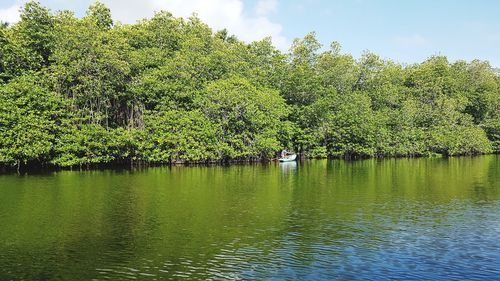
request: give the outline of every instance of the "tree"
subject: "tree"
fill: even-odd
[[[224,80],[220,80],[210,83],[198,101],[200,108],[208,119],[221,128],[218,139],[223,144],[222,159],[244,159],[251,158],[258,159],[272,157],[275,151],[279,149],[278,133],[280,129],[280,122],[286,118],[287,112],[284,101],[277,92],[266,88],[257,88],[244,78],[234,77]]]
[[[93,21],[94,21],[96,26],[101,29],[106,30],[111,28],[113,24],[113,22],[110,9],[100,2],[96,1],[95,3],[90,6],[89,7],[86,13],[87,13],[87,18]]]
[[[52,12],[37,2],[29,1],[21,8],[21,21],[12,25],[0,24],[0,165],[32,163],[47,164],[68,167],[139,161],[162,163],[269,159],[285,145],[309,157],[337,157],[341,158],[443,155],[448,156],[500,152],[500,73],[486,62],[477,60],[449,62],[445,56],[433,56],[421,63],[402,65],[367,51],[358,59],[343,53],[337,41],[324,49],[313,32],[294,41],[288,53],[283,53],[274,47],[270,37],[251,43],[244,42],[224,29],[215,32],[195,15],[187,19],[177,18],[165,10],[134,24],[114,24],[110,9],[100,2],[92,3],[83,18],[78,18],[70,11]]]
[[[298,39],[294,40],[291,48],[290,63],[286,71],[288,76],[283,86],[282,93],[287,102],[288,103],[294,105],[308,105],[314,102],[318,97],[320,90],[320,85],[318,77],[315,73],[315,69],[318,58],[318,51],[321,47],[321,45],[315,37],[315,33],[310,33],[300,40]]]
[[[145,116],[145,129],[139,133],[138,142],[140,158],[149,162],[160,163],[185,162],[200,162],[211,161],[219,159],[223,144],[218,143],[217,137],[219,128],[216,124],[212,124],[204,115],[201,111],[197,110],[190,111],[168,110],[161,109],[157,111],[148,111]]]
[[[356,62],[351,55],[344,55],[340,53],[340,44],[333,42],[330,49],[319,56],[317,66],[317,74],[320,80],[321,86],[328,89],[333,89],[341,94],[352,92],[355,86],[359,76],[359,68],[356,64]]]
[[[63,167],[78,167],[109,163],[113,162],[118,163],[130,158],[133,148],[132,138],[128,131],[121,128],[115,129],[107,128],[98,124],[79,124],[70,119],[60,126],[61,132],[54,145],[54,156],[50,162],[56,165]]]
[[[65,16],[56,25],[55,33],[58,38],[54,53],[51,57],[53,62],[49,69],[53,89],[63,94],[69,98],[75,111],[89,123],[100,124],[107,126],[113,126],[126,124],[128,120],[127,115],[122,113],[123,108],[127,108],[127,97],[125,93],[126,85],[130,71],[127,55],[129,47],[124,38],[117,36],[118,34],[112,31],[102,30],[93,16],[89,16],[81,20],[72,19]]]
[[[49,58],[53,50],[54,39],[53,36],[53,19],[48,9],[42,6],[38,2],[32,1],[28,1],[23,7],[20,12],[21,20],[16,24],[12,26],[7,26],[3,24],[0,30],[0,79],[5,81],[32,71],[38,71],[45,67],[49,64]]]
[[[47,66],[49,62],[49,58],[53,49],[54,39],[52,29],[53,31],[53,18],[50,13],[49,9],[45,8],[35,1],[29,1],[22,7],[20,15],[21,21],[13,27],[16,35],[21,42],[21,45],[33,52],[33,54],[39,57],[39,67]]]
[[[306,110],[305,119],[309,122],[314,122],[312,127],[313,133],[321,146],[325,148],[329,156],[351,158],[356,157],[369,157],[375,155],[375,136],[376,126],[369,97],[365,93],[357,92],[341,96],[332,91],[324,98],[319,100]]]
[[[0,89],[0,163],[19,166],[31,162],[46,163],[51,157],[54,143],[59,132],[61,122],[67,114],[65,110],[65,104],[62,98],[59,94],[49,91],[38,84],[39,76],[22,76],[12,80]]]

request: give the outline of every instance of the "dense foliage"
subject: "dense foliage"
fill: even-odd
[[[500,78],[498,72],[482,60],[449,62],[445,56],[434,56],[422,63],[406,66],[383,59],[367,51],[359,60],[341,52],[340,45],[334,41],[326,51],[312,33],[294,41],[289,53],[283,53],[274,48],[269,38],[248,45],[223,30],[215,32],[194,16],[188,19],[176,18],[166,11],[132,25],[114,23],[109,9],[99,2],[92,5],[83,18],[76,18],[70,10],[53,13],[33,0],[22,8],[20,21],[13,25],[0,24],[0,165],[22,165],[27,163],[52,164],[59,166],[78,166],[103,163],[142,161],[156,163],[220,161],[268,159],[274,157],[281,147],[287,146],[309,157],[361,157],[451,155],[470,155],[500,151]]]

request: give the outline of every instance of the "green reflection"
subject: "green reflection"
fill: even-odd
[[[353,161],[323,160],[282,164],[200,167],[163,167],[129,171],[92,171],[78,172],[66,171],[30,176],[0,175],[0,267],[0,279],[43,279],[82,280],[133,277],[147,279],[151,277],[214,279],[246,276],[267,277],[279,275],[302,279],[312,277],[309,269],[322,267],[319,255],[331,258],[338,264],[356,265],[356,261],[346,261],[347,257],[370,257],[388,247],[393,247],[398,239],[406,239],[406,243],[423,243],[415,237],[406,237],[403,233],[419,233],[428,227],[437,231],[447,228],[460,229],[467,222],[456,218],[473,218],[488,225],[488,210],[498,211],[500,172],[499,156],[485,156],[470,158],[429,159],[397,159]],[[329,264],[339,275],[342,269]]]

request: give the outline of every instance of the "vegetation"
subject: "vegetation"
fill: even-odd
[[[481,154],[500,151],[500,73],[482,60],[449,62],[445,56],[434,56],[422,63],[404,66],[367,52],[359,60],[341,52],[340,44],[335,42],[325,50],[312,33],[294,41],[289,53],[283,53],[273,47],[269,38],[247,44],[228,34],[226,30],[215,32],[194,16],[188,19],[176,18],[165,11],[132,25],[113,23],[110,10],[98,2],[89,7],[86,16],[77,19],[70,10],[53,13],[33,0],[23,7],[20,21],[13,25],[0,24],[0,165],[18,165],[31,163],[76,166],[106,163],[140,161],[158,163],[271,159],[281,147],[288,146],[308,157],[378,157]]]

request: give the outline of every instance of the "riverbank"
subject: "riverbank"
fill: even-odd
[[[100,170],[115,169],[119,170],[138,169],[153,167],[161,167],[184,166],[188,167],[199,166],[219,166],[242,165],[252,164],[273,163],[279,163],[276,158],[272,159],[251,159],[243,160],[209,161],[180,161],[161,163],[154,163],[143,161],[127,161],[82,165],[65,167],[47,163],[44,164],[35,162],[20,165],[19,167],[15,165],[0,165],[0,173],[6,174],[11,173],[41,173],[54,171],[79,170]],[[449,158],[459,158],[478,157],[490,155],[498,155],[498,153],[493,153],[489,154],[480,154],[468,155],[450,156],[435,154],[425,156],[421,156],[379,157],[354,157],[348,158],[330,157],[324,158],[318,157],[314,158],[298,157],[296,161],[301,162],[313,160],[333,160],[356,161],[374,159],[386,160],[389,159],[415,159],[419,158],[424,159]]]

